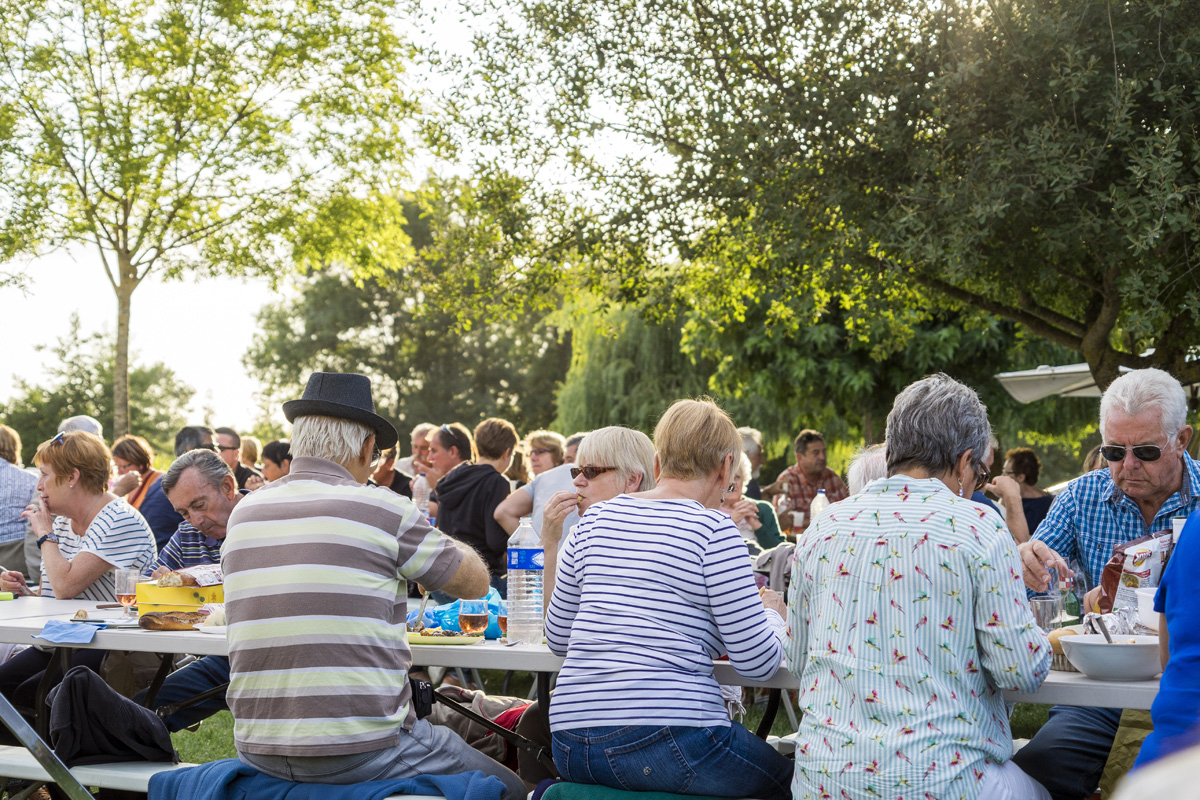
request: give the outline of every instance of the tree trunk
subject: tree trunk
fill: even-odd
[[[115,288],[117,299],[118,313],[116,347],[113,386],[113,407],[114,419],[112,435],[113,440],[130,432],[130,411],[128,391],[129,355],[129,329],[132,292],[136,284],[124,279]]]

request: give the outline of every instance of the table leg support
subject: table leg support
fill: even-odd
[[[768,702],[762,719],[756,731],[756,735],[760,738],[765,739],[769,735],[780,705],[780,696],[782,690],[775,688],[768,691]]]
[[[5,697],[0,696],[0,720],[33,755],[51,777],[54,783],[73,800],[94,800],[93,796],[86,789]]]

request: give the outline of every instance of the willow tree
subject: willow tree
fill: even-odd
[[[132,296],[151,275],[216,274],[276,274],[291,259],[285,239],[316,198],[344,193],[361,182],[390,179],[405,155],[402,128],[415,106],[401,78],[412,52],[396,33],[394,0],[315,0],[299,4],[276,0],[5,0],[0,3],[0,260],[78,242],[91,246],[117,298],[113,435],[129,431],[128,356]]]

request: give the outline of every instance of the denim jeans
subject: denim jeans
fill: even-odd
[[[555,764],[564,779],[574,783],[597,784],[617,789],[731,797],[749,796],[769,800],[790,800],[793,763],[738,723],[725,727],[710,728],[637,726],[615,727],[596,727],[552,732],[552,745]]]
[[[1028,744],[1016,753],[1012,760],[1027,774],[1046,788],[1054,800],[1077,800],[1091,796],[1098,785],[1115,737],[1122,709],[1063,706],[1053,706],[1049,712],[1049,719]]]
[[[420,775],[446,775],[478,770],[502,780],[505,785],[503,800],[523,800],[527,794],[526,786],[515,773],[472,747],[450,729],[421,719],[416,721],[411,732],[400,731],[400,741],[396,746],[368,752],[336,756],[299,757],[238,753],[240,759],[261,772],[276,778],[295,782],[343,785],[378,780],[410,778]]]
[[[168,675],[155,698],[154,707],[159,707],[183,701],[209,689],[228,683],[230,678],[230,664],[228,658],[220,656],[205,656]],[[228,708],[224,693],[164,718],[168,730],[173,733],[188,727]],[[146,690],[142,690],[132,698],[141,705],[146,695]]]

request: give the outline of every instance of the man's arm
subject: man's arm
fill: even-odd
[[[1066,563],[1075,553],[1076,521],[1076,505],[1073,493],[1069,485],[1057,496],[1048,513],[1031,539],[1019,545],[1018,550],[1022,562],[1026,587],[1036,592],[1049,591],[1049,567],[1055,567],[1061,576],[1073,575]]]
[[[462,554],[462,561],[452,577],[440,589],[455,598],[476,598],[484,596],[488,592],[490,575],[486,566],[482,559],[475,551],[459,542],[454,543]]]
[[[494,513],[494,518],[510,536],[517,529],[521,517],[531,515],[533,508],[533,501],[532,494],[523,487],[513,492],[498,505]]]

